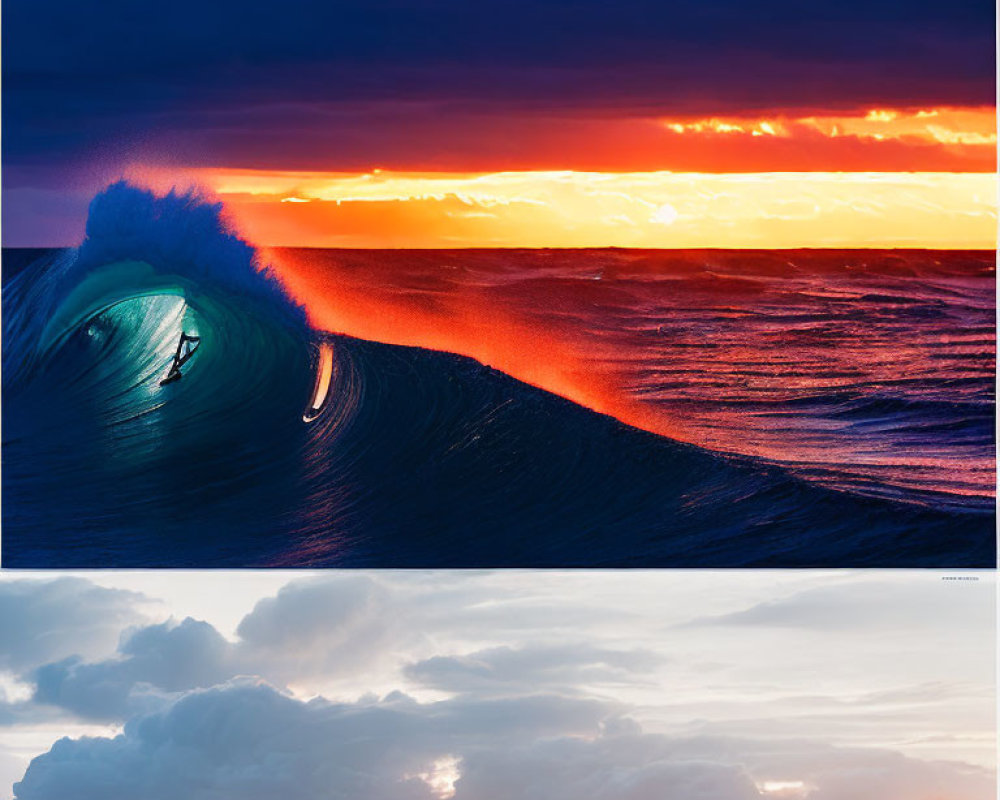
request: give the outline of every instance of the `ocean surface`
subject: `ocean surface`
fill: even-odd
[[[184,194],[160,198],[120,183],[95,198],[80,249],[3,251],[3,564],[8,567],[199,566],[491,567],[496,566],[992,566],[994,559],[995,254],[974,251],[256,250],[225,230],[217,208]],[[161,386],[182,331],[202,338],[180,381]]]

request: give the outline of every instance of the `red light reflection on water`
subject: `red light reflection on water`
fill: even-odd
[[[993,497],[995,468],[992,434],[985,436],[984,415],[991,414],[995,352],[994,254],[977,252],[902,251],[364,250],[275,249],[263,252],[318,328],[374,340],[460,353],[634,426],[716,450],[760,457],[837,487],[877,494],[919,493],[933,502]]]

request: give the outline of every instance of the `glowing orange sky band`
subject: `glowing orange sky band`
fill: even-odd
[[[395,172],[341,173],[198,169],[181,173],[144,170],[137,176],[159,189],[197,184],[220,196],[239,229],[257,244],[329,247],[625,247],[678,248],[905,247],[994,249],[997,229],[997,176],[991,173],[871,172],[728,173],[526,171],[487,173],[413,173]]]

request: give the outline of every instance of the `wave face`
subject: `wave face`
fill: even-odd
[[[250,247],[227,230],[218,207],[189,194],[156,195],[118,183],[94,198],[84,243],[77,250],[5,251],[3,301],[3,560],[8,567],[199,566],[840,566],[991,565],[994,558],[992,511],[978,506],[905,502],[826,488],[760,458],[724,455],[626,425],[459,355],[369,341],[317,331]],[[161,386],[182,331],[202,338],[180,381]],[[316,400],[317,372],[326,402]]]
[[[270,253],[282,276],[318,325],[367,338],[463,353],[640,428],[712,450],[754,457],[840,491],[930,505],[989,511],[994,505],[995,255],[979,251],[868,251],[570,250],[370,251],[281,249]]]

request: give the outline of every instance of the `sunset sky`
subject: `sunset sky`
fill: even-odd
[[[794,2],[534,2],[471,6],[449,0],[419,3],[173,3],[153,10],[116,0],[95,10],[75,4],[10,3],[4,18],[3,240],[6,245],[74,244],[81,238],[88,199],[102,184],[125,175],[161,188],[197,184],[224,201],[237,227],[258,244],[333,246],[567,246],[720,247],[859,246],[993,247],[996,235],[994,6],[986,0],[939,3],[849,2],[822,7]]]

